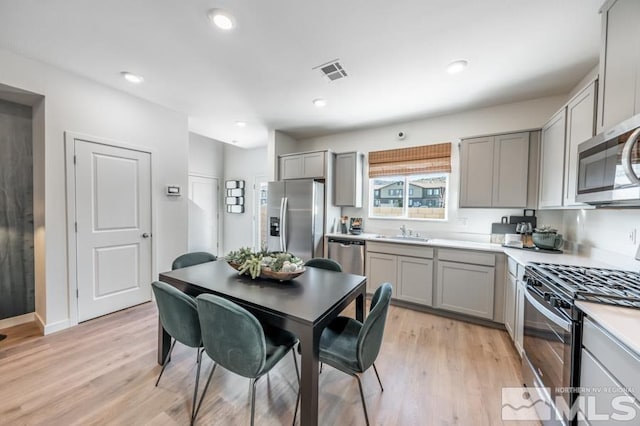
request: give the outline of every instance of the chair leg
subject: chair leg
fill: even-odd
[[[156,388],[157,387],[160,380],[167,365],[170,361],[172,352],[174,348],[176,341],[174,338],[173,341],[170,347],[170,349],[164,362],[161,371],[155,384]]]
[[[251,380],[251,426],[254,426],[255,404],[255,396],[257,379],[255,378]]]
[[[194,388],[194,392],[192,405],[191,418],[193,422],[193,420],[195,415],[195,411],[197,399],[197,397],[199,382],[200,373],[202,361],[202,353],[198,347],[197,352],[197,366],[196,379]]]
[[[357,374],[353,374],[353,375],[357,380],[359,388],[361,398],[365,417],[366,425],[369,426],[369,422],[365,399],[362,386],[361,381],[358,375]]]
[[[381,380],[376,367],[374,362],[373,365],[374,371],[378,380],[379,384],[381,388],[381,391],[384,391],[383,384],[382,386]]]
[[[191,425],[195,424],[195,420],[200,409],[204,398],[208,389],[215,370],[217,365],[218,364],[214,363],[203,391],[201,395],[200,400],[196,408],[192,418],[191,421]]]
[[[291,352],[293,357],[296,374],[298,382],[299,387],[300,385],[300,376],[299,369],[295,352],[292,350]]]

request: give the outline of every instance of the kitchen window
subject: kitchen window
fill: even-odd
[[[447,199],[449,174],[451,170],[450,161],[451,143],[446,143],[392,150],[369,152],[369,217],[423,220],[447,220]]]

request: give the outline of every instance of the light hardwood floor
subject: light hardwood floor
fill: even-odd
[[[34,325],[24,325],[2,330],[10,336],[0,343],[0,425],[132,424],[188,425],[195,370],[196,350],[177,344],[172,359],[158,387],[153,386],[161,367],[156,364],[157,312],[154,303],[148,303],[87,322],[68,330],[42,337]],[[501,387],[521,386],[520,361],[506,332],[392,306],[389,313],[382,350],[376,363],[386,390],[381,392],[372,370],[364,374],[363,383],[372,425],[493,425],[508,424],[501,421]],[[236,425],[249,423],[249,381],[218,367],[196,424]],[[289,354],[268,376],[258,381],[256,403],[256,424],[291,424],[297,389],[293,361]],[[320,378],[320,425],[365,424],[355,379],[326,366]],[[203,378],[210,372],[211,361],[204,356]]]

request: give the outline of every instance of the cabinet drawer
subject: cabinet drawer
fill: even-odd
[[[495,266],[495,255],[491,253],[480,252],[474,251],[460,250],[438,249],[438,259],[455,262],[489,266]]]
[[[518,265],[516,261],[510,257],[507,257],[507,262],[508,270],[509,274],[513,276],[513,277],[517,277],[517,267]]]
[[[588,318],[585,318],[583,325],[583,346],[596,358],[597,358],[616,379],[622,382],[625,387],[630,389],[633,394],[636,398],[640,399],[640,357],[621,344],[600,327]]]
[[[419,245],[403,244],[399,244],[367,241],[367,252],[373,252],[415,257],[432,259],[434,256],[434,249],[431,247]]]

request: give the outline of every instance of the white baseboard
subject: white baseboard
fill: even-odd
[[[35,313],[31,312],[33,313],[29,313],[21,315],[0,320],[0,329],[7,328],[35,321]]]
[[[46,335],[69,328],[71,325],[69,319],[64,320],[48,324],[45,324],[44,327],[43,334]]]
[[[35,314],[34,312],[35,321],[37,325],[40,330],[40,331],[44,336],[44,332],[45,328],[44,322],[37,312]]]

